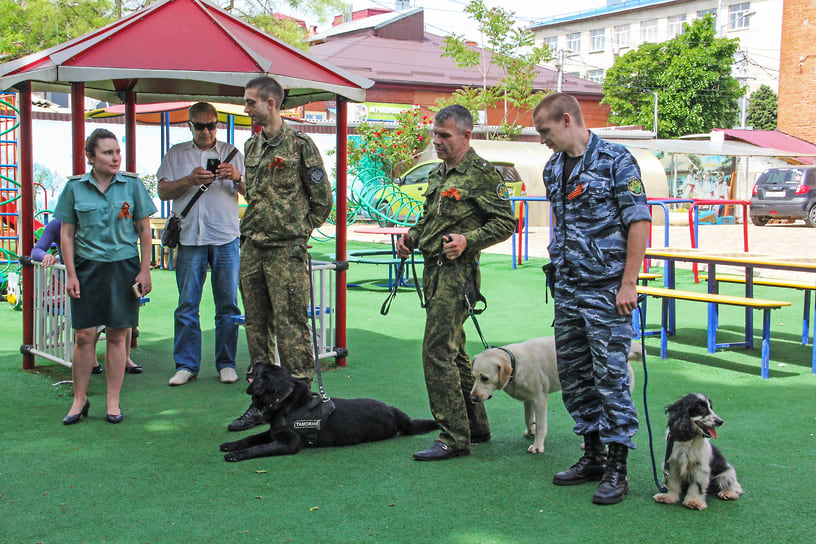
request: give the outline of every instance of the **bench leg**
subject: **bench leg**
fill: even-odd
[[[670,299],[662,298],[662,309],[661,324],[660,339],[661,337],[660,346],[660,359],[667,359],[667,351],[668,331],[667,329],[670,309],[669,306]]]
[[[761,376],[764,380],[769,378],[769,362],[770,340],[770,314],[771,310],[767,308],[763,312],[763,330],[762,337],[761,360]]]
[[[810,311],[811,295],[811,291],[805,288],[804,293],[803,323],[802,344],[807,345],[809,338],[809,319]]]
[[[708,303],[707,338],[707,347],[709,353],[715,353],[717,345],[716,338],[716,333],[718,321],[718,305],[713,303]]]

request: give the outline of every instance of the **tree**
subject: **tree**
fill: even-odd
[[[20,57],[64,42],[82,35],[115,20],[114,7],[110,0],[84,0],[80,1],[60,0],[0,0],[0,58],[8,60]]]
[[[749,98],[747,124],[758,130],[775,130],[777,126],[778,95],[767,85],[761,85],[759,89],[752,93]]]
[[[653,93],[658,92],[658,134],[662,137],[675,137],[687,134],[709,132],[714,128],[731,128],[739,115],[738,99],[745,93],[739,83],[731,74],[732,59],[739,46],[738,39],[716,38],[715,20],[709,15],[684,26],[684,33],[671,40],[658,44],[646,43],[618,58],[606,75],[603,85],[604,97],[602,103],[611,106],[609,121],[619,125],[643,125],[651,128],[653,121]]]
[[[457,103],[467,107],[478,119],[478,112],[504,102],[504,115],[498,131],[492,135],[499,138],[511,138],[519,134],[523,127],[518,122],[521,113],[530,109],[540,100],[541,94],[535,92],[533,85],[538,65],[548,57],[549,51],[545,46],[535,46],[534,36],[531,31],[516,26],[515,13],[501,8],[487,8],[482,0],[471,0],[464,9],[477,24],[482,37],[484,56],[463,37],[454,34],[443,39],[443,56],[451,57],[458,67],[479,71],[482,77],[482,88],[459,88],[449,98],[436,101],[439,106]],[[494,87],[487,87],[487,78],[492,68],[498,69],[502,74]]]

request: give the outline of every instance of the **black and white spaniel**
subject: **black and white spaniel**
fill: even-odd
[[[717,438],[717,428],[723,424],[723,420],[713,411],[710,399],[700,393],[694,393],[685,396],[666,408],[668,416],[668,429],[664,469],[668,491],[654,496],[656,503],[675,504],[684,496],[683,505],[690,509],[701,510],[707,508],[706,499],[707,493],[715,493],[722,500],[736,500],[743,492],[734,469],[725,459],[719,450],[710,443],[709,438]]]

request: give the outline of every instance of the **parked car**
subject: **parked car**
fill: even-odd
[[[766,169],[758,178],[753,188],[750,206],[750,218],[755,225],[762,226],[767,224],[770,219],[802,219],[810,227],[816,227],[816,166],[786,166]]]
[[[424,194],[427,189],[429,176],[430,172],[437,167],[441,160],[438,159],[419,163],[408,170],[400,177],[394,180],[401,190],[413,198],[421,201],[424,200]],[[520,196],[526,194],[526,188],[519,173],[516,169],[513,163],[492,161],[492,164],[497,167],[501,174],[508,191],[509,196]]]

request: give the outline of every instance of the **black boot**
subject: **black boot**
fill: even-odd
[[[228,431],[243,431],[252,428],[265,422],[263,413],[252,404],[246,411],[246,412],[228,425]]]
[[[609,452],[606,469],[600,484],[593,497],[592,502],[600,505],[617,504],[623,500],[629,489],[627,475],[627,459],[629,448],[625,445],[617,443],[611,443],[609,446]]]
[[[601,441],[599,432],[590,432],[584,436],[584,455],[570,469],[556,474],[553,478],[553,484],[563,486],[574,485],[592,481],[596,481],[600,480],[604,473],[607,458],[604,443]]]

